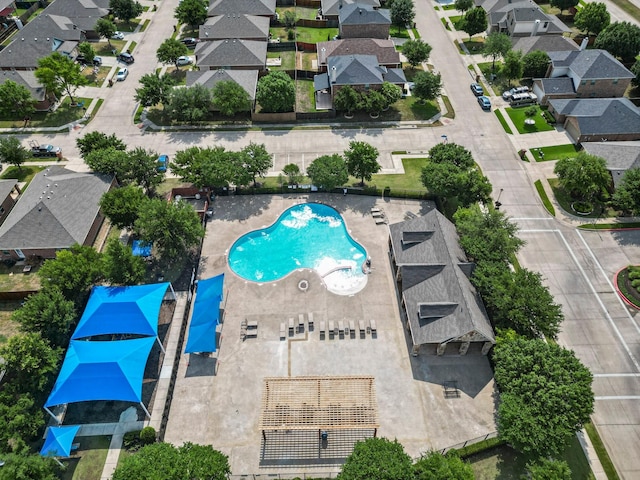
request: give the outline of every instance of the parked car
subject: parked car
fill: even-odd
[[[116,75],[116,80],[119,81],[123,81],[127,78],[128,74],[128,69],[123,67],[124,68],[120,68]]]
[[[195,49],[196,45],[199,41],[198,39],[192,37],[188,37],[183,39],[182,38],[181,42],[191,49]]]
[[[122,32],[118,31],[116,31],[111,37],[111,39],[122,40],[124,39],[124,35]]]
[[[532,93],[527,92],[523,93],[518,93],[514,94],[509,98],[509,102],[512,107],[522,106],[527,105],[532,105],[537,103],[537,96]]]
[[[166,172],[167,170],[169,159],[168,155],[160,155],[157,160],[157,171],[160,172]]]
[[[490,99],[486,96],[482,95],[482,96],[477,97],[477,100],[482,109],[490,111],[491,109],[491,104]]]
[[[509,100],[511,96],[515,95],[516,94],[525,93],[529,91],[529,87],[525,86],[521,86],[517,87],[514,87],[504,92],[503,92],[502,96],[504,100]]]
[[[52,157],[61,156],[62,151],[60,147],[57,147],[50,144],[44,144],[32,146],[31,151],[31,155],[34,157]]]
[[[122,62],[128,65],[133,64],[135,60],[133,56],[130,53],[124,52],[119,54],[118,53],[117,60]]]
[[[481,96],[485,94],[484,93],[482,86],[477,83],[471,83],[470,86],[471,91],[477,96]]]
[[[193,63],[193,59],[191,57],[187,56],[180,56],[177,60],[176,62],[177,66],[182,66],[189,65]]]
[[[94,66],[101,66],[103,62],[102,57],[98,56],[94,56],[93,63]]]

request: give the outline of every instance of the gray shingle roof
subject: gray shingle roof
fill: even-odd
[[[344,5],[339,11],[339,21],[341,25],[365,25],[376,24],[391,25],[390,12],[388,9],[383,9],[379,10],[375,9],[370,5],[365,5],[358,3]]]
[[[195,51],[198,66],[203,67],[253,67],[257,69],[265,68],[267,52],[267,41],[256,41],[237,39],[229,39],[224,40],[201,42],[197,44]]]
[[[319,65],[325,65],[328,57],[340,55],[376,55],[379,65],[400,65],[400,55],[396,50],[392,40],[387,39],[353,38],[322,42],[317,44]]]
[[[205,24],[199,27],[199,38],[202,40],[218,40],[230,38],[244,38],[255,39],[257,38],[268,39],[269,31],[269,18],[264,16],[237,14],[229,14],[210,17],[206,20]]]
[[[607,167],[611,172],[616,188],[628,169],[636,168],[640,168],[640,141],[617,142],[613,142],[586,142],[582,145],[587,153],[601,157],[605,159]]]
[[[525,55],[533,51],[538,50],[546,52],[578,50],[579,47],[572,41],[564,36],[556,35],[543,35],[539,36],[519,37],[512,37],[513,50],[520,50]]]
[[[587,49],[582,51],[558,52],[548,52],[554,67],[568,67],[575,73],[577,77],[584,80],[599,79],[623,79],[636,77],[630,71],[610,54],[603,50],[591,49]]]
[[[45,99],[46,90],[41,85],[36,78],[33,70],[0,70],[0,84],[3,84],[6,80],[11,80],[28,88],[35,100],[42,101]]]
[[[212,89],[218,83],[222,81],[232,81],[238,84],[248,93],[251,100],[255,99],[256,90],[258,78],[258,70],[201,70],[199,71],[188,71],[186,78],[186,85],[191,86],[195,84],[200,84]]]
[[[415,345],[446,342],[467,335],[478,341],[495,341],[495,337],[484,307],[477,293],[468,278],[473,269],[459,244],[455,226],[435,209],[421,217],[389,226],[395,263],[400,270],[402,278],[402,294]]]
[[[0,203],[2,203],[11,193],[17,184],[17,180],[13,179],[8,179],[4,180],[0,180]]]
[[[330,88],[328,74],[324,73],[322,74],[316,75],[315,74],[313,79],[314,83],[314,91],[319,91],[326,90]]]
[[[538,79],[535,81],[540,83],[545,94],[546,95],[554,95],[571,94],[575,93],[573,82],[569,77],[558,77],[554,78],[548,78]]]
[[[549,100],[550,105],[559,113],[571,117],[577,117],[581,135],[630,134],[636,133],[640,135],[640,111],[628,98],[595,98],[593,99],[567,99]]]
[[[208,14],[210,16],[233,14],[242,14],[264,16],[271,16],[275,15],[276,7],[276,0],[210,0]]]
[[[519,22],[534,22],[535,20],[539,20],[542,22],[549,21],[548,16],[543,12],[537,7],[533,7],[515,8],[511,9],[512,14],[515,20]]]
[[[57,15],[69,18],[79,28],[86,31],[92,31],[98,19],[102,18],[108,15],[109,11],[108,7],[102,7],[91,0],[64,0],[62,1],[53,1],[46,9],[46,13],[53,15]]]
[[[56,164],[37,174],[19,199],[0,229],[0,249],[38,249],[67,248],[76,243],[83,244],[95,219],[99,212],[99,201],[103,193],[109,190],[113,177],[105,175],[74,172]]]
[[[321,0],[321,7],[323,15],[328,16],[338,16],[340,8],[349,5],[356,3],[360,5],[366,5],[376,7],[380,7],[380,0]]]
[[[379,65],[376,55],[347,55],[343,56],[332,56],[328,58],[328,73],[331,85],[372,85],[381,84],[385,81],[389,81],[393,83],[405,83],[406,79],[401,69],[389,69]]]

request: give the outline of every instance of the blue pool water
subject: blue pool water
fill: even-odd
[[[349,288],[362,281],[365,276],[362,270],[362,265],[366,259],[366,251],[362,246],[352,239],[347,231],[342,216],[333,208],[322,204],[309,203],[294,206],[286,210],[273,225],[263,229],[255,230],[244,235],[235,242],[229,252],[229,265],[234,272],[245,279],[258,282],[267,282],[281,279],[296,269],[305,268],[314,269],[324,280],[329,288],[333,284],[334,289]]]

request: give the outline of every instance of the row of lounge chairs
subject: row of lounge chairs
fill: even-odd
[[[307,316],[306,326],[305,323],[305,318],[304,314],[299,314],[297,320],[292,317],[288,318],[288,325],[283,321],[280,325],[280,339],[283,340],[288,336],[290,337],[295,335],[295,333],[305,333],[305,328],[308,328],[309,332],[314,330],[314,320],[313,313],[309,312]]]
[[[361,338],[365,338],[366,334],[377,335],[377,326],[375,320],[372,319],[368,322],[362,319],[358,320],[357,331],[355,320],[338,320],[337,323],[333,320],[329,320],[328,325],[328,331],[326,328],[326,324],[324,320],[320,322],[320,339],[325,339],[328,333],[329,338],[339,337],[337,338],[355,337],[357,332],[359,332]]]
[[[383,209],[376,207],[372,207],[371,210],[372,217],[373,217],[377,225],[384,224],[388,223],[388,220],[383,210]]]

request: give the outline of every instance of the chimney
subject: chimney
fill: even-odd
[[[334,65],[331,70],[330,79],[331,83],[335,83],[336,81],[336,76],[337,74],[335,65]]]
[[[589,37],[585,37],[582,41],[579,48],[580,51],[584,51],[588,45]]]
[[[540,24],[540,20],[538,19],[536,19],[534,25],[534,27],[531,34],[532,37],[537,35],[539,30]]]

